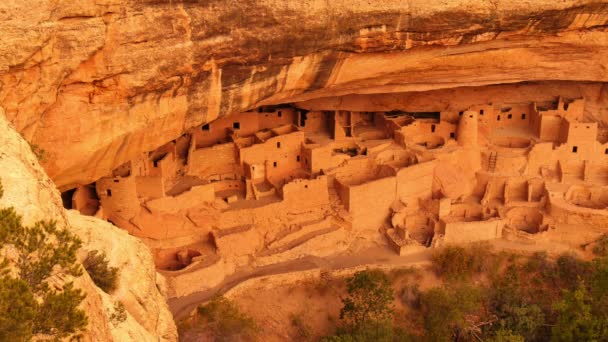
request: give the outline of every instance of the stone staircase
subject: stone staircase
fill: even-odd
[[[257,256],[262,257],[285,252],[305,243],[310,240],[321,235],[329,233],[334,231],[340,229],[340,226],[334,224],[331,218],[327,217],[319,220],[315,220],[301,223],[296,226],[292,226],[289,230],[280,234],[275,240],[270,243],[264,251],[260,252]]]

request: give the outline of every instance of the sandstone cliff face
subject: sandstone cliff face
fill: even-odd
[[[262,104],[302,101],[331,96],[420,91],[468,86],[555,80],[604,82],[608,80],[607,4],[592,0],[534,1],[429,0],[425,1],[310,0],[300,1],[257,0],[201,1],[159,0],[37,0],[33,1],[5,0],[0,6],[0,105],[6,107],[8,119],[28,138],[51,154],[44,168],[61,189],[94,181],[140,152],[153,149],[179,136],[185,129],[230,113]]]
[[[19,214],[23,216],[24,224],[32,224],[39,220],[56,220],[59,226],[67,226],[83,240],[83,256],[86,250],[97,250],[106,252],[112,266],[121,267],[120,288],[112,295],[106,294],[93,283],[86,273],[75,280],[75,284],[86,292],[86,298],[82,305],[89,318],[89,325],[85,334],[86,341],[173,341],[177,340],[177,332],[163,295],[158,288],[162,283],[162,278],[156,274],[150,252],[140,241],[106,222],[90,217],[84,217],[73,211],[67,212],[63,208],[59,194],[53,183],[39,165],[27,142],[22,138],[6,120],[0,107],[0,178],[5,192],[0,201],[0,207],[13,206]],[[123,301],[128,313],[126,321],[119,324],[110,322],[110,316],[114,311],[115,301]]]

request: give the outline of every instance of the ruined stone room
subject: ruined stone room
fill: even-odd
[[[0,341],[207,341],[436,342],[608,341],[608,0],[301,0],[5,0],[0,3]]]

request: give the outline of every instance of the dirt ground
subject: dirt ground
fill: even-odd
[[[260,279],[257,285],[245,287],[228,296],[242,312],[252,317],[256,322],[260,330],[259,335],[262,341],[316,341],[321,337],[333,333],[336,326],[340,324],[339,313],[342,306],[341,297],[346,294],[344,269],[371,264],[386,266],[394,288],[396,317],[409,317],[407,301],[412,297],[411,293],[413,286],[422,291],[441,285],[441,281],[430,268],[432,249],[406,256],[398,256],[384,245],[353,251],[347,255],[316,259],[311,263],[323,271],[312,273],[308,276],[292,282],[275,282],[273,273],[280,277],[283,272],[293,271],[293,265],[287,265],[276,272],[271,272]],[[557,229],[548,232],[534,241],[510,241],[503,239],[488,242],[494,251],[502,251],[520,254],[529,254],[539,251],[545,251],[550,254],[573,253],[586,260],[591,257],[590,249],[583,247],[588,243],[597,239],[603,230],[586,226],[584,230],[578,225],[558,225]],[[486,281],[481,277],[472,281],[476,283]],[[254,278],[246,276],[242,281]],[[408,322],[398,322],[402,325],[408,325]],[[305,267],[302,271],[311,270]]]
[[[264,341],[314,341],[325,335],[332,334],[336,326],[340,324],[339,314],[342,306],[341,297],[345,295],[346,291],[344,276],[334,276],[328,272],[319,277],[315,276],[284,286],[253,287],[242,292],[232,298],[242,311],[254,318],[261,329],[260,334]],[[395,269],[388,272],[392,281],[395,295],[395,312],[401,312],[407,309],[403,302],[408,300],[408,290],[415,285],[421,290],[436,286],[441,282],[427,266],[416,268],[405,267]]]

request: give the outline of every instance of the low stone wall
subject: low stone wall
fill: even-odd
[[[235,272],[235,266],[221,260],[209,266],[196,269],[188,268],[183,271],[171,272],[170,276],[165,271],[167,283],[167,296],[170,298],[174,298],[186,296],[198,292],[210,289],[218,285],[223,282],[226,276]]]
[[[449,244],[456,243],[463,243],[488,240],[496,239],[502,237],[502,230],[505,224],[505,220],[499,219],[492,219],[487,221],[454,222],[445,223],[445,230],[444,241]]]

